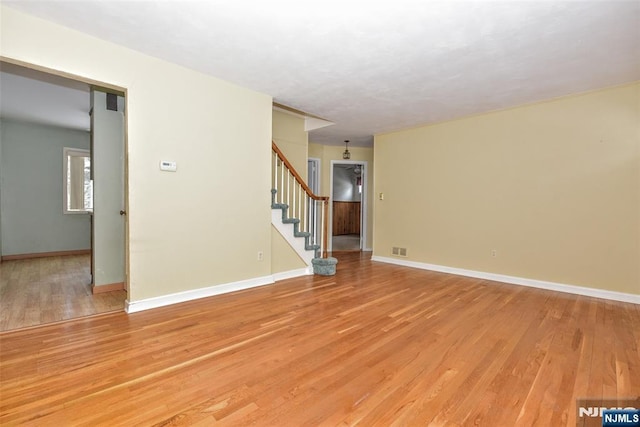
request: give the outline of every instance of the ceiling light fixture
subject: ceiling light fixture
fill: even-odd
[[[345,140],[345,150],[343,153],[343,159],[347,160],[350,159],[351,155],[348,149],[348,146],[349,140]]]

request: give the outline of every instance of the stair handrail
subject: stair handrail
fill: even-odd
[[[273,151],[277,154],[281,161],[282,161],[305,191],[312,199],[317,200],[329,200],[329,196],[316,196],[313,192],[304,181],[299,174],[291,164],[286,157],[273,141],[272,146]]]
[[[330,198],[327,196],[317,196],[309,187],[283,153],[273,140],[272,142],[272,151],[276,154],[276,158],[282,162],[287,170],[293,177],[295,181],[302,189],[309,198],[322,203],[323,208],[321,226],[320,253],[323,258],[327,258],[328,218],[328,203]],[[277,183],[277,177],[274,176],[274,179]],[[276,172],[274,169],[274,175]]]

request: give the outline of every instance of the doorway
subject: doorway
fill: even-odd
[[[362,251],[365,246],[367,225],[366,209],[367,205],[367,161],[331,160],[330,192],[332,201],[330,215],[330,234],[329,251]]]
[[[107,312],[123,310],[126,297],[124,273],[125,244],[124,228],[117,251],[122,257],[122,278],[118,288],[101,288],[105,293],[95,294],[96,274],[92,274],[92,262],[99,254],[94,245],[105,239],[95,235],[94,216],[110,209],[103,203],[94,207],[96,183],[98,190],[106,179],[94,180],[94,165],[102,164],[102,170],[124,169],[124,155],[119,155],[121,165],[115,165],[103,155],[93,152],[89,112],[91,107],[91,87],[88,81],[70,79],[49,71],[32,68],[27,64],[18,65],[1,61],[0,68],[3,91],[3,99],[0,117],[2,121],[0,201],[0,252],[1,260],[0,331],[37,325]],[[124,111],[120,108],[123,125],[119,142],[124,153]],[[124,204],[125,182],[122,178],[118,186]],[[19,282],[10,278],[20,277]],[[117,211],[125,209],[119,205]]]
[[[319,195],[320,189],[320,159],[316,158],[308,158],[307,177],[307,184],[310,189],[315,195]],[[306,217],[306,223],[311,225],[314,229],[310,230],[313,236],[319,236],[319,228],[320,225],[317,217],[318,213],[314,206],[314,202],[311,198],[307,200]]]
[[[320,167],[321,167],[319,158],[308,157],[307,184],[311,190],[314,194],[319,195],[320,189]]]
[[[124,190],[125,184],[124,145],[124,104],[125,100],[123,96],[98,90],[91,89],[91,174],[93,180],[94,206],[92,218],[92,292],[98,293],[125,289],[125,228],[126,216]]]

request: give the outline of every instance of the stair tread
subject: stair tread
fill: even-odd
[[[318,251],[322,248],[319,244],[309,244],[310,239],[312,234],[307,231],[299,231],[301,220],[297,218],[288,218],[287,213],[290,205],[283,203],[275,203],[275,195],[278,191],[272,188],[272,198],[271,209],[278,209],[282,210],[282,218],[281,220],[283,224],[293,224],[294,228],[293,233],[295,238],[304,238],[304,247],[305,251],[315,251],[314,256],[319,257]]]

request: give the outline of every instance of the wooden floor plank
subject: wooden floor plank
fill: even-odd
[[[38,258],[3,261],[0,265],[0,331],[4,331],[41,325],[54,322],[100,314],[115,311],[123,311],[126,292],[122,290],[93,295],[91,290],[90,255],[68,255]]]
[[[132,314],[118,313],[0,333],[0,425],[363,425],[489,425],[575,425],[576,398],[637,398],[640,394],[640,312],[638,306],[372,262],[366,254],[341,254],[336,277],[309,276],[282,281],[271,285]],[[51,262],[34,271],[3,270],[3,281],[34,280],[61,267]],[[16,299],[46,301],[59,294],[53,286],[49,293],[13,294]]]

